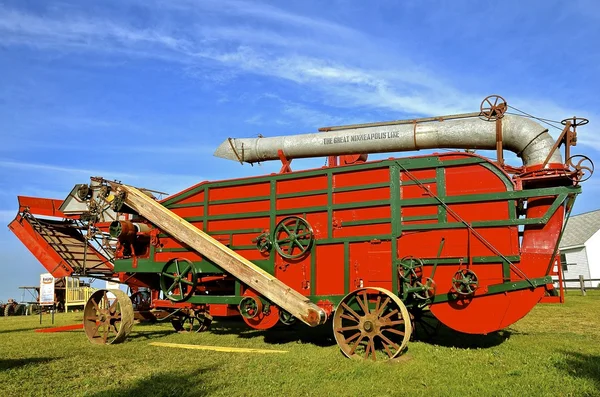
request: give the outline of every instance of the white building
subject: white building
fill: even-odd
[[[563,271],[564,279],[578,279],[581,274],[586,279],[600,279],[600,210],[597,210],[569,217],[566,228],[559,246],[561,255],[561,263]],[[586,287],[596,287],[600,285],[600,281],[585,282]],[[566,287],[579,287],[579,282],[568,282]]]

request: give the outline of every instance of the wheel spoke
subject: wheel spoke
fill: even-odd
[[[362,341],[364,339],[365,335],[361,335],[360,337],[355,343],[351,349],[349,353],[349,355],[353,355],[356,349]]]
[[[359,329],[359,326],[357,325],[353,326],[351,326],[341,327],[334,330],[337,332],[342,332],[346,331]]]
[[[384,343],[384,347],[386,343],[391,346],[395,348],[396,350],[399,349],[399,345],[392,341],[384,335],[381,333],[379,333],[380,338],[381,338]]]
[[[365,315],[369,314],[370,312],[368,308],[368,302],[367,298],[366,291],[362,294],[363,295],[365,302],[361,301],[360,296],[361,294],[357,294],[355,298],[358,303],[361,307]]]
[[[176,282],[173,282],[166,292],[167,294],[173,291],[174,287],[175,288],[177,284]]]
[[[187,267],[182,272],[180,275],[182,277],[184,277],[188,275],[191,269],[192,268],[190,264],[187,264]]]
[[[387,331],[403,336],[406,334],[404,333],[406,332],[402,331],[392,328],[384,328],[380,330],[383,331]]]
[[[361,321],[353,316],[347,314],[343,314],[339,317],[343,318],[356,322],[358,322]]]
[[[398,313],[398,309],[395,309],[393,310],[385,316],[380,318],[382,319],[380,320],[389,320],[391,316],[392,316],[397,313]]]
[[[190,281],[186,279],[183,279],[180,281],[187,285],[192,286],[193,286],[193,282]]]
[[[379,308],[379,310],[375,313],[377,317],[381,317],[380,316],[384,311],[390,301],[390,298],[388,297],[387,296],[383,303]]]
[[[397,320],[388,322],[386,325],[390,326],[404,324],[405,322],[402,318],[401,320]]]
[[[175,258],[175,263],[174,261],[176,268],[176,274],[180,276],[181,274],[179,263],[180,262],[176,259]]]
[[[376,352],[374,343],[374,339],[372,337],[369,342],[369,344],[371,347],[372,357],[373,361],[376,361]]]
[[[359,319],[363,316],[360,316],[348,305],[346,303],[342,303],[343,308],[350,312],[350,313],[358,319]]]
[[[291,235],[292,234],[290,230],[286,227],[286,225],[282,223],[281,226],[285,231],[288,235]]]
[[[293,243],[300,248],[301,251],[304,251],[306,248],[306,246],[304,246],[296,239],[292,241],[294,242]]]
[[[175,279],[175,276],[167,273],[162,273],[162,276],[172,279]]]
[[[109,313],[113,314],[115,313],[117,309],[118,299],[115,298],[114,302],[111,304],[108,310],[109,310]]]
[[[346,344],[357,338],[360,334],[361,336],[361,332],[356,332],[356,333],[349,337],[344,340],[344,344],[345,342]]]
[[[104,306],[104,308],[109,308],[110,306],[107,294],[107,291],[104,291],[103,297],[102,299]]]
[[[297,233],[298,231],[298,230],[300,223],[300,218],[297,218],[296,221],[294,228],[294,233]]]
[[[384,342],[381,343],[383,344],[385,351],[386,349],[386,352],[390,358],[394,355],[393,354],[391,350],[389,348],[388,344],[387,344]]]
[[[93,328],[93,332],[92,337],[95,337],[98,333],[99,329],[102,324],[103,323],[98,322],[96,326],[96,327]]]

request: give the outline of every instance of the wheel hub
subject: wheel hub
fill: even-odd
[[[363,328],[366,332],[370,332],[373,331],[374,327],[374,323],[369,320],[368,320],[363,323]]]

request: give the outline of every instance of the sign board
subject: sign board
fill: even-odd
[[[113,289],[119,289],[120,284],[118,282],[112,281],[108,281],[107,279],[106,284],[106,289],[110,290]],[[116,297],[113,293],[109,291],[107,295],[110,301],[111,300],[112,300],[116,298]]]
[[[119,289],[119,283],[114,281],[108,281],[107,279],[106,284],[106,289]]]
[[[54,305],[55,301],[55,280],[53,276],[49,273],[45,273],[40,275],[40,280],[39,303],[41,305]]]

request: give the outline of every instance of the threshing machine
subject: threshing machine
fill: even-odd
[[[249,139],[227,139],[214,153],[218,157],[249,163],[281,159],[281,173],[233,180],[203,182],[158,201],[152,192],[94,176],[89,184],[78,184],[54,212],[65,218],[40,231],[61,229],[61,237],[44,237],[41,246],[63,239],[74,246],[69,256],[47,260],[54,273],[82,274],[98,278],[117,278],[138,291],[131,298],[119,290],[111,300],[107,290],[96,291],[86,306],[83,319],[86,333],[92,343],[116,343],[125,339],[136,317],[171,319],[176,329],[206,329],[213,317],[240,316],[250,328],[266,329],[298,320],[312,327],[332,322],[333,334],[342,352],[348,357],[396,359],[405,350],[415,324],[430,314],[447,326],[463,333],[486,334],[507,327],[528,313],[553,284],[550,275],[563,229],[582,183],[594,170],[586,156],[571,156],[570,149],[576,142],[576,128],[588,122],[580,118],[565,119],[557,141],[536,120],[506,112],[510,108],[500,96],[490,96],[483,101],[479,112],[431,118],[324,128],[313,134]],[[410,157],[367,161],[367,154],[418,150],[422,149],[468,149]],[[326,167],[292,172],[291,159],[327,156]],[[30,208],[23,207],[14,225],[32,229],[48,222],[37,219]],[[504,150],[510,150],[524,161],[521,167],[508,166],[503,159]],[[472,153],[476,150],[496,150],[495,160]],[[563,145],[565,158],[558,149]]]

